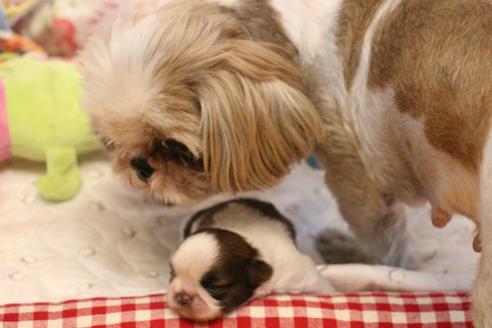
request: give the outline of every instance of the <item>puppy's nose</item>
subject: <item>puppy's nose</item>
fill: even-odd
[[[131,158],[130,164],[133,169],[134,169],[137,175],[142,181],[147,182],[154,172],[155,171],[145,159],[141,157],[136,157],[132,159]]]
[[[180,292],[175,295],[175,300],[177,304],[183,307],[189,306],[191,304],[192,298],[192,297],[183,292]]]

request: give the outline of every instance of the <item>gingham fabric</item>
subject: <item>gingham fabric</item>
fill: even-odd
[[[168,327],[172,328],[203,327],[223,328],[234,327],[244,327],[267,328],[284,327],[377,328],[422,328],[471,327],[469,296],[465,294],[402,294],[380,293],[360,293],[329,296],[307,296],[299,295],[273,296],[252,302],[221,320],[205,324],[195,324],[181,319],[172,311],[166,307],[165,295],[161,294],[142,297],[120,298],[116,299],[104,298],[97,298],[86,300],[76,300],[59,303],[14,304],[0,307],[0,326],[4,328],[85,327],[115,328],[120,327]]]

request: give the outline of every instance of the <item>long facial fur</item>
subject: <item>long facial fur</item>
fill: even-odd
[[[304,157],[320,139],[323,131],[319,115],[303,92],[300,73],[290,57],[290,52],[278,44],[250,40],[247,32],[238,17],[218,5],[198,0],[177,0],[162,8],[158,13],[143,17],[119,20],[108,34],[93,38],[83,54],[85,81],[83,91],[83,103],[90,115],[94,131],[110,149],[116,170],[124,175],[133,186],[149,190],[156,198],[175,203],[184,203],[204,198],[213,193],[227,193],[266,188],[274,185],[289,172],[292,164]],[[178,162],[163,160],[158,145],[170,139],[176,140],[185,145],[196,159],[203,162],[203,170],[193,170]],[[143,157],[156,170],[147,182],[141,181],[128,164],[135,157]]]

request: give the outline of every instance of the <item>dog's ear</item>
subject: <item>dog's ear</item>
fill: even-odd
[[[245,40],[231,40],[220,43],[221,49],[219,59],[210,75],[205,78],[197,91],[201,108],[205,169],[210,172],[212,187],[218,192],[236,192],[268,188],[276,184],[288,173],[294,163],[304,158],[321,139],[322,125],[320,116],[303,91],[300,74],[291,60],[281,54],[281,50],[272,45]]]
[[[271,277],[273,273],[272,267],[268,264],[263,261],[254,259],[256,260],[252,260],[248,267],[248,273],[249,283],[256,288],[256,287],[261,285]]]

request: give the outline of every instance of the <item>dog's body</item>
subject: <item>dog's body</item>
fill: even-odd
[[[110,36],[94,41],[87,51],[85,104],[92,114],[94,128],[115,155],[117,170],[125,172],[134,186],[147,189],[158,198],[175,204],[202,199],[212,193],[233,192],[266,188],[276,184],[289,170],[292,164],[310,152],[313,147],[327,170],[326,181],[336,198],[341,212],[358,238],[356,245],[323,236],[318,243],[328,259],[349,246],[368,262],[404,265],[411,265],[411,255],[407,247],[402,203],[431,202],[435,222],[447,221],[453,213],[464,214],[478,223],[482,244],[482,257],[474,295],[475,322],[478,327],[492,327],[492,250],[492,138],[490,132],[492,101],[492,2],[487,0],[172,0],[159,14],[116,24]]]
[[[280,214],[272,204],[252,199],[238,199],[218,204],[199,212],[192,217],[185,229],[185,238],[172,257],[171,262],[173,272],[167,296],[169,305],[179,313],[190,319],[206,321],[219,317],[252,299],[274,293],[313,293],[322,294],[336,291],[327,281],[322,278],[311,258],[298,250],[295,241],[295,231],[290,221]]]

